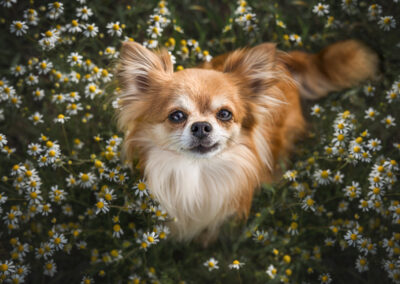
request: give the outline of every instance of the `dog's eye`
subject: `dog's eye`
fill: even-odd
[[[184,112],[180,111],[173,111],[168,117],[171,122],[176,123],[180,123],[186,120],[187,116]]]
[[[225,109],[220,110],[217,114],[217,118],[221,120],[222,121],[228,121],[232,119],[232,113],[229,111]]]

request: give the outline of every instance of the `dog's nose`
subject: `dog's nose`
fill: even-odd
[[[196,122],[192,124],[191,129],[192,135],[200,139],[207,137],[212,130],[212,126],[210,123],[206,122]]]

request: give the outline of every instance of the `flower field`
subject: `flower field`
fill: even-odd
[[[61,2],[25,0],[0,0],[0,283],[336,283],[400,283],[400,93],[400,0],[342,0],[188,1],[148,1],[74,0]],[[136,41],[151,49],[163,47],[169,50],[176,71],[195,66],[227,51],[268,41],[275,42],[280,50],[303,50],[315,53],[327,45],[343,39],[358,39],[376,51],[380,58],[380,74],[374,80],[344,91],[332,93],[322,100],[302,103],[308,123],[308,133],[297,145],[290,161],[280,161],[283,177],[274,184],[264,184],[256,196],[248,222],[232,220],[223,226],[218,240],[206,248],[195,242],[175,243],[166,224],[169,219],[165,211],[152,197],[136,161],[132,170],[119,158],[123,134],[117,131],[115,113],[120,105],[117,96],[120,91],[114,72],[122,41]]]

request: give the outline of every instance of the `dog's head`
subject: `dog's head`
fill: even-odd
[[[173,73],[173,65],[167,50],[153,52],[135,42],[125,42],[122,47],[121,57],[117,71],[118,78],[122,88],[120,97],[121,103],[121,109],[119,113],[119,125],[122,130],[128,133],[125,142],[126,153],[129,159],[134,147],[144,148],[157,147],[196,158],[210,158],[228,149],[232,145],[240,143],[242,137],[250,137],[253,129],[259,120],[259,116],[265,116],[273,105],[279,103],[276,97],[267,91],[274,85],[276,77],[275,58],[275,46],[271,44],[263,44],[254,48],[235,51],[228,56],[221,67],[222,71],[192,68]]]

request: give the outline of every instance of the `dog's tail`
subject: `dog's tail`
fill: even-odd
[[[288,56],[285,56],[284,61],[291,72],[294,78],[299,84],[299,88],[301,96],[308,99],[317,99],[323,97],[332,91],[336,91],[354,86],[367,79],[372,79],[376,76],[378,68],[378,56],[370,49],[358,41],[352,40],[348,40],[335,43],[325,48],[317,54],[311,54],[299,51],[289,52]]]

